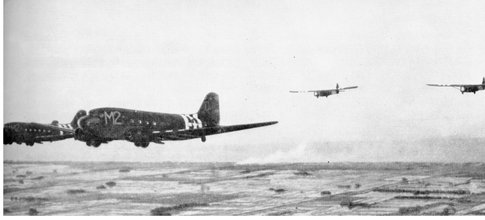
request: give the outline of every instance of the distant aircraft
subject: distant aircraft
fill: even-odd
[[[80,117],[81,116],[77,114],[74,118],[71,123],[63,124],[59,124],[58,121],[54,121],[50,124],[44,124],[32,122],[33,123],[16,122],[8,123],[4,125],[4,144],[11,144],[15,143],[19,144],[24,143],[28,146],[32,146],[36,143],[41,143],[47,141],[51,142],[55,141],[62,140],[74,137],[74,130],[77,126],[77,122]]]
[[[339,84],[337,84],[336,87],[336,89],[320,90],[299,91],[290,91],[290,93],[305,93],[310,92],[314,93],[314,97],[315,95],[318,99],[321,96],[327,97],[331,95],[338,94],[341,92],[345,91],[345,90],[358,88],[358,86],[347,87],[343,88],[339,88]]]
[[[472,93],[476,94],[476,92],[481,90],[485,90],[485,78],[484,76],[482,83],[483,84],[453,84],[449,85],[431,84],[427,84],[428,86],[445,87],[450,87],[459,88],[459,89],[463,95],[465,93],[469,93],[474,92]]]
[[[193,114],[173,114],[149,112],[117,108],[99,108],[89,111],[89,114],[82,110],[80,112],[85,114],[77,121],[78,127],[75,131],[74,139],[84,141],[89,146],[99,147],[101,143],[107,143],[114,140],[126,140],[132,142],[138,147],[146,148],[150,142],[161,144],[165,141],[172,141],[199,138],[204,142],[206,141],[206,136],[211,135],[271,125],[277,123],[276,121],[248,124],[225,126],[220,126],[219,104],[218,95],[215,93],[209,93],[206,96],[198,112]]]

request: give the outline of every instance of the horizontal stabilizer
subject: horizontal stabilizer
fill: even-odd
[[[272,122],[267,122],[248,124],[222,126],[206,127],[197,129],[187,130],[172,131],[168,132],[156,133],[165,140],[184,140],[198,138],[205,138],[205,136],[213,135],[218,134],[237,131],[272,125],[278,123],[277,121],[270,121]]]
[[[217,133],[223,133],[237,131],[247,129],[272,125],[278,123],[277,121],[270,121],[272,122],[267,122],[248,124],[237,125],[223,126],[219,126],[219,132]]]

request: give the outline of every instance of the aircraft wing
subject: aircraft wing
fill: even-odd
[[[37,136],[33,139],[38,143],[40,143],[45,141],[49,141],[49,142],[61,140],[72,138],[74,137],[74,133],[67,133],[69,134],[55,135],[47,135]]]
[[[291,93],[306,93],[311,91],[288,91]]]
[[[159,133],[163,140],[183,140],[196,138],[200,138],[205,136],[231,132],[248,129],[260,127],[272,125],[278,123],[277,121],[270,121],[272,122],[267,122],[248,124],[235,125],[223,126],[208,127],[197,129],[185,130],[165,132]]]
[[[301,93],[316,92],[325,92],[336,91],[336,89],[332,89],[328,90],[316,90],[300,91],[288,91],[291,93]]]
[[[341,88],[338,90],[342,90],[355,89],[359,87],[357,86],[352,86],[350,87]]]
[[[461,87],[466,85],[450,84],[452,85],[437,84],[427,84],[428,86],[441,87]]]
[[[484,86],[484,84],[448,84],[450,85],[442,84],[427,84],[428,86],[443,87],[471,87]]]

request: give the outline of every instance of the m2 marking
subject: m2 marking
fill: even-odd
[[[112,124],[115,125],[120,125],[123,123],[119,121],[118,121],[121,116],[121,113],[117,111],[114,111],[109,113],[105,112],[104,113],[105,124],[108,124],[108,121],[112,121]]]

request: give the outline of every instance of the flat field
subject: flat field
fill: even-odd
[[[172,162],[148,163],[97,162],[19,162],[5,161],[4,166],[4,215],[485,215],[485,163],[448,164],[440,163],[317,163],[267,164],[201,163],[178,163]]]

